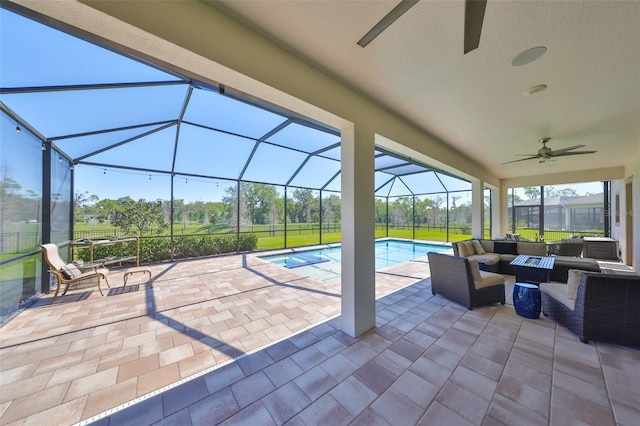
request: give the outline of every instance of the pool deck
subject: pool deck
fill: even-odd
[[[136,274],[121,292],[123,271],[113,271],[111,294],[101,298],[95,288],[77,289],[48,306],[49,296],[21,313],[0,330],[0,425],[81,424],[111,425],[186,424],[265,425],[270,424],[493,425],[514,423],[548,425],[585,424],[614,425],[635,424],[640,416],[640,372],[640,350],[601,343],[582,344],[574,335],[544,316],[534,321],[517,316],[510,304],[467,309],[440,296],[431,296],[427,258],[408,262],[376,272],[376,328],[355,339],[340,331],[340,282],[322,283],[265,261],[251,254],[152,264],[153,288],[145,284],[146,276]]]
[[[166,389],[334,317],[340,314],[340,281],[321,282],[303,275],[294,269],[286,269],[259,258],[257,254],[246,254],[147,265],[152,273],[153,287],[148,285],[144,274],[133,275],[122,292],[124,271],[113,270],[109,277],[112,289],[102,298],[95,286],[71,291],[49,306],[50,294],[19,314],[0,330],[0,421],[3,425],[28,423],[71,424],[85,420]],[[382,297],[430,275],[425,259],[383,269],[376,273],[376,297]]]

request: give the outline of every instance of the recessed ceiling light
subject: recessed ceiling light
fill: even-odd
[[[530,88],[526,90],[523,94],[526,96],[534,94],[542,91],[546,89],[548,85],[542,84],[541,85],[537,85]]]
[[[517,55],[512,61],[511,64],[513,66],[520,66],[528,64],[536,60],[542,56],[546,52],[547,48],[543,46],[538,46],[526,50]]]

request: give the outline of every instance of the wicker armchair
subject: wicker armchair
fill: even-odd
[[[477,262],[461,257],[457,257],[430,252],[428,255],[431,277],[432,294],[439,294],[463,305],[470,309],[475,307],[499,302],[504,305],[505,301],[505,292],[504,277],[498,274],[478,270]]]
[[[624,275],[614,275],[599,273],[585,272],[580,279],[575,300],[567,298],[566,285],[544,283],[540,285],[542,296],[542,311],[544,315],[552,318],[576,334],[583,343],[587,343],[591,340],[600,341],[629,346],[640,347],[640,276]]]
[[[549,243],[547,246],[549,255],[569,256],[580,257],[582,256],[582,254],[584,243],[583,239],[570,239],[557,242]]]
[[[71,285],[90,279],[97,279],[97,284],[100,294],[103,295],[100,284],[102,277],[109,288],[107,277],[109,273],[109,269],[102,267],[96,267],[88,271],[83,272],[71,278],[65,274],[64,270],[70,266],[60,257],[57,245],[52,243],[40,245],[43,250],[44,258],[50,268],[49,272],[53,274],[57,277],[58,283],[54,295],[49,304],[52,304],[59,294],[61,287],[65,287],[61,295],[65,295]]]

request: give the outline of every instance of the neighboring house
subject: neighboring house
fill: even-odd
[[[553,196],[544,198],[544,229],[578,231],[598,229],[602,229],[604,225],[605,210],[604,205],[604,193],[582,196]],[[524,201],[515,205],[517,222],[521,228],[525,223],[527,228],[535,228],[539,226],[539,218],[538,214],[542,199],[537,198]]]

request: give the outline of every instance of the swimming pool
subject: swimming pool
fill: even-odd
[[[340,276],[341,246],[336,246],[320,249],[306,250],[283,254],[259,256],[263,259],[287,268],[295,268],[308,275],[323,281],[331,280]],[[438,252],[452,249],[446,245],[422,243],[400,240],[382,240],[375,243],[375,269],[378,270],[390,266],[426,256],[428,252]]]

